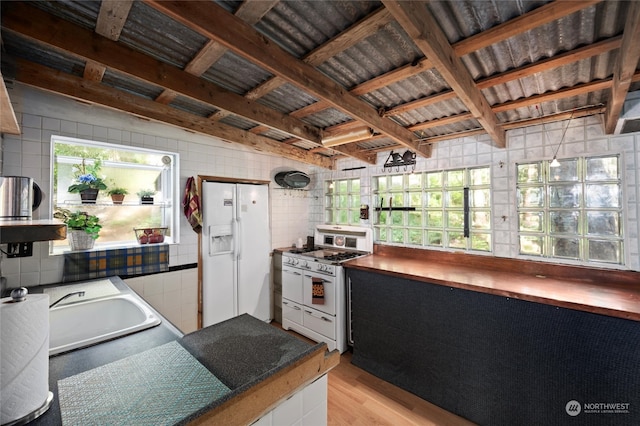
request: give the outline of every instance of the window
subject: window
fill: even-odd
[[[325,223],[330,224],[344,224],[342,225],[352,224],[356,225],[360,223],[360,179],[349,179],[329,181],[325,181]]]
[[[559,167],[550,167],[548,161],[517,164],[517,187],[519,248],[520,254],[562,259],[623,264],[622,208],[619,157],[615,155],[586,158],[573,158],[562,160]]]
[[[95,248],[106,248],[127,246],[139,244],[133,228],[167,227],[167,236],[164,242],[178,242],[179,229],[178,210],[179,205],[178,174],[179,155],[174,153],[54,136],[52,140],[51,156],[52,184],[51,190],[53,211],[64,209],[71,211],[84,211],[99,218],[102,225],[99,237],[95,243]],[[106,185],[98,192],[98,198],[92,202],[83,202],[79,193],[69,188],[78,182],[78,176],[91,172]],[[121,205],[111,199],[109,191],[117,188],[125,189],[126,195]],[[68,249],[68,240],[53,241],[53,252],[60,252]],[[143,191],[149,191],[153,196],[152,203],[142,203],[141,196]]]
[[[492,251],[490,167],[477,167],[479,168],[381,176],[374,178],[374,194],[376,194],[376,218],[374,226],[377,241],[418,246],[426,246],[484,251]]]

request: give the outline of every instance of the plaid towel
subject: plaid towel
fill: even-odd
[[[195,179],[192,176],[187,179],[182,205],[185,216],[196,233],[200,233],[202,225],[202,220],[200,208],[200,202]]]
[[[318,278],[312,277],[312,304],[324,304],[324,286],[322,278]]]

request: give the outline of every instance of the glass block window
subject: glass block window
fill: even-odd
[[[413,246],[453,248],[467,250],[492,251],[492,242],[490,170],[489,166],[466,169],[380,176],[374,178],[373,187],[375,206],[374,228],[376,241]]]
[[[325,182],[325,223],[329,224],[360,225],[360,178],[355,179],[333,180]]]
[[[550,167],[549,161],[541,161],[517,164],[517,196],[518,210],[519,252],[526,255],[591,262],[623,264],[622,193],[619,159],[618,155],[583,158],[573,158],[561,160],[559,167]]]

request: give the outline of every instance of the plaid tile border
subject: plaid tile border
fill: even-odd
[[[116,275],[126,275],[130,276],[169,271],[169,246],[165,244],[158,244],[120,249],[68,253],[64,253],[64,261],[63,282],[67,282],[106,277]]]

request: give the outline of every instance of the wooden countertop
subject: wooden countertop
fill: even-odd
[[[640,321],[640,272],[607,270],[494,257],[376,245],[373,255],[358,258],[344,263],[344,267],[370,271],[425,282],[578,310],[633,320]]]

